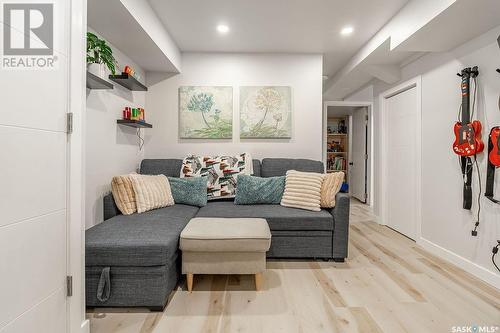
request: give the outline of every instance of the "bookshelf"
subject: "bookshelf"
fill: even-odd
[[[327,146],[327,173],[342,171],[345,173],[345,179],[347,179],[348,171],[348,161],[349,137],[347,132],[348,130],[348,117],[329,117],[327,120]]]

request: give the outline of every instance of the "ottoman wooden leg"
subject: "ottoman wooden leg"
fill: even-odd
[[[193,273],[187,273],[187,287],[189,292],[192,292],[193,280]]]
[[[256,273],[255,276],[255,281],[256,291],[260,291],[261,290],[262,282],[262,273]]]

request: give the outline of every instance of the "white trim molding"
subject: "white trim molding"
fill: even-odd
[[[500,275],[497,274],[482,267],[471,261],[452,252],[430,241],[420,237],[416,243],[432,254],[445,260],[457,266],[467,272],[471,274],[481,280],[499,289],[500,289]]]
[[[84,159],[84,115],[86,99],[86,63],[85,59],[87,23],[86,19],[87,5],[87,0],[71,0],[70,42],[69,53],[70,65],[68,73],[69,91],[68,112],[73,112],[73,132],[68,137],[68,167],[69,171],[67,187],[68,226],[67,243],[68,254],[67,261],[67,275],[72,276],[72,285],[73,289],[72,296],[68,298],[67,306],[68,318],[68,332],[81,332],[85,326],[89,330],[89,326],[86,322],[85,311],[85,300],[84,285],[85,273],[84,266],[85,262],[84,239]]]

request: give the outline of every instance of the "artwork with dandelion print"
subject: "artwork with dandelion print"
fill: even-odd
[[[233,93],[232,87],[208,86],[185,86],[179,88],[179,134],[180,138],[187,138],[228,139],[232,138]]]
[[[240,138],[291,138],[291,88],[287,86],[255,86],[253,87],[248,86],[244,87],[240,87]]]

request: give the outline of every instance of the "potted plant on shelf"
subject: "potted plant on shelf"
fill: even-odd
[[[107,44],[105,40],[101,39],[92,32],[87,32],[87,52],[86,56],[87,66],[87,70],[91,73],[99,77],[104,78],[106,77],[105,72],[105,66],[115,76],[117,63],[113,55],[112,49]]]

